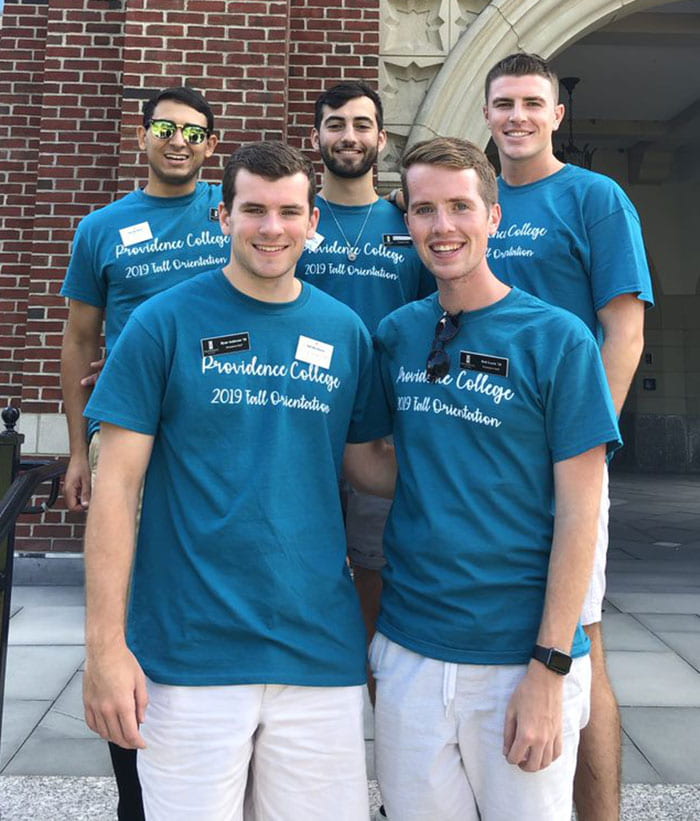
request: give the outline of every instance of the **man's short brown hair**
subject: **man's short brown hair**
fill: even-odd
[[[428,140],[422,141],[411,147],[401,160],[401,180],[404,198],[407,208],[409,203],[409,195],[407,183],[407,172],[410,167],[417,164],[434,165],[457,170],[472,169],[476,172],[479,182],[479,193],[488,209],[498,202],[498,189],[495,171],[483,151],[470,141],[457,138],[438,137]]]
[[[503,76],[521,76],[532,75],[544,77],[550,81],[553,89],[555,103],[558,103],[559,89],[559,83],[557,75],[551,68],[545,59],[535,53],[518,52],[507,56],[496,63],[489,71],[485,80],[485,100],[488,105],[490,88],[493,81]]]
[[[300,173],[304,174],[308,180],[308,199],[310,211],[315,207],[315,175],[313,167],[309,159],[297,149],[284,143],[275,141],[261,141],[244,145],[232,154],[228,161],[224,171],[222,187],[224,205],[227,211],[231,212],[234,198],[236,177],[240,169],[245,169],[251,173],[272,181]]]

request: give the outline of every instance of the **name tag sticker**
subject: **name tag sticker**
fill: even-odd
[[[326,369],[330,367],[335,346],[301,335],[300,334],[294,359]]]
[[[230,354],[250,350],[250,336],[248,332],[241,332],[223,336],[201,339],[201,346],[202,356],[213,356],[223,354]]]
[[[412,246],[413,244],[410,234],[397,234],[399,233],[383,234],[383,244],[388,247],[395,246]]]
[[[476,371],[508,377],[509,373],[509,358],[468,351],[460,351],[460,368],[464,370]]]
[[[118,230],[121,236],[122,244],[126,247],[152,239],[153,236],[148,222],[144,222],[124,228]]]
[[[325,238],[321,233],[315,232],[314,237],[306,239],[305,244],[305,250],[316,251],[321,245]]]

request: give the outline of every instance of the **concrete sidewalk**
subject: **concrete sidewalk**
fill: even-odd
[[[611,544],[608,573],[608,601],[604,621],[610,671],[621,708],[624,732],[625,819],[700,819],[700,477],[615,474],[612,478]],[[83,659],[83,591],[81,585],[16,585],[13,596],[0,766],[0,818],[4,821],[49,821],[114,818],[114,790],[106,745],[86,728],[82,719],[81,686]],[[371,715],[367,710],[367,749],[370,774],[374,778]],[[16,576],[37,582],[43,579],[18,572]],[[377,804],[376,789],[372,789],[372,804]]]

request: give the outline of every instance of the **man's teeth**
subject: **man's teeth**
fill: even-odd
[[[447,252],[456,250],[461,247],[461,243],[451,243],[449,244],[435,244],[431,246],[433,251],[438,252]]]

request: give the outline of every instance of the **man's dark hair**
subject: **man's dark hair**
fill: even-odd
[[[308,199],[310,211],[314,209],[316,188],[314,169],[309,159],[297,149],[281,142],[273,141],[262,141],[244,145],[234,152],[228,160],[223,177],[223,201],[227,211],[231,212],[234,198],[236,177],[240,169],[245,169],[251,173],[272,181],[300,173],[304,174],[308,180]]]
[[[159,102],[166,100],[172,100],[190,107],[206,116],[207,120],[207,129],[211,134],[214,129],[214,116],[211,107],[200,93],[188,86],[165,88],[155,96],[145,102],[143,108],[143,127],[147,128],[151,121],[155,109]]]
[[[401,159],[401,179],[404,198],[407,208],[409,204],[409,194],[407,182],[407,172],[410,167],[417,164],[425,164],[458,170],[471,169],[475,171],[479,181],[479,193],[487,208],[491,208],[498,200],[498,189],[495,171],[482,150],[469,141],[456,138],[440,137],[415,143]]]
[[[507,56],[495,64],[489,71],[485,80],[485,99],[488,104],[489,93],[492,82],[502,76],[519,76],[532,75],[541,76],[549,80],[554,91],[555,103],[558,102],[559,86],[557,75],[550,67],[546,60],[537,54],[522,52],[518,52]]]
[[[339,108],[349,101],[362,97],[368,97],[374,103],[377,126],[380,132],[383,128],[383,108],[381,100],[377,92],[370,86],[363,82],[346,82],[338,84],[323,92],[317,99],[315,105],[315,114],[314,127],[319,130],[323,119],[323,109],[325,105],[334,110]]]

